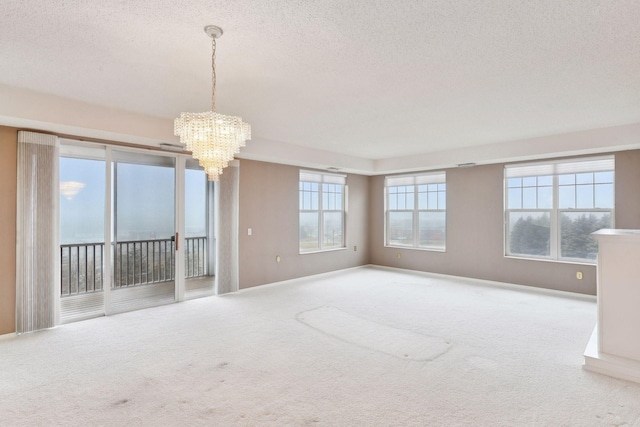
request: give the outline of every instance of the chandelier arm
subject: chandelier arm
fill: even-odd
[[[215,111],[215,99],[216,79],[215,59],[216,51],[216,37],[212,37],[212,111],[216,112]]]

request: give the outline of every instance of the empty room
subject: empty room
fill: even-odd
[[[0,8],[0,262],[0,426],[640,426],[640,125],[640,2],[628,0],[478,1],[105,0],[2,0]]]

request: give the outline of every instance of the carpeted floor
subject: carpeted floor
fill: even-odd
[[[254,289],[221,297],[211,297],[71,324],[48,331],[0,338],[0,425],[5,426],[237,426],[640,426],[640,385],[582,371],[582,355],[597,318],[595,300],[583,297],[366,267]]]

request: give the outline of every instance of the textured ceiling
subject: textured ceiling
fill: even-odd
[[[252,125],[254,136],[373,159],[403,156],[635,122],[640,122],[640,4],[637,0],[440,1],[302,0],[100,0],[1,0],[0,5],[0,83],[115,108],[169,118],[177,116],[180,111],[204,111],[210,108],[210,41],[203,31],[205,24],[219,24],[226,32],[218,43],[217,61],[218,81],[217,111],[241,116]]]

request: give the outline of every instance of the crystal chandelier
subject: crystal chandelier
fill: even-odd
[[[251,140],[251,129],[249,124],[242,121],[240,117],[224,115],[215,112],[215,99],[216,77],[215,63],[216,41],[223,33],[222,29],[216,26],[210,25],[205,27],[205,33],[212,38],[212,110],[200,113],[182,113],[174,122],[174,134],[180,137],[180,142],[186,145],[186,149],[192,152],[192,155],[204,169],[210,181],[217,181],[223,170],[245,144],[247,140]]]

